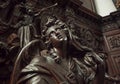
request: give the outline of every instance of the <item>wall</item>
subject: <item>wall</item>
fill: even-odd
[[[111,15],[103,18],[103,33],[105,45],[105,50],[108,54],[108,60],[107,60],[108,62],[109,74],[115,77],[120,77],[120,13],[119,11],[117,12],[111,13]]]

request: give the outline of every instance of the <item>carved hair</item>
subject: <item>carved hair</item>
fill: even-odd
[[[68,26],[63,22],[55,16],[51,16],[47,18],[47,22],[45,24],[43,28],[44,28],[42,31],[42,39],[44,39],[45,39],[47,35],[46,36],[46,31],[52,26],[58,26],[62,29],[66,31],[68,30]],[[44,40],[44,41],[45,41],[46,40]]]
[[[51,16],[49,17],[48,18],[48,19],[44,26],[44,28],[42,32],[43,35],[45,35],[47,30],[49,29],[47,28],[51,28],[49,27],[56,25],[60,27],[60,28],[65,30],[67,27],[67,25],[56,17],[57,16]]]

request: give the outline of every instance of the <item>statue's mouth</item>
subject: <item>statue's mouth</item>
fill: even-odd
[[[58,39],[63,39],[63,36],[59,34],[57,34]]]

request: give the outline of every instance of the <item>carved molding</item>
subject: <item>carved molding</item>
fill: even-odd
[[[120,11],[117,11],[110,14],[110,15],[102,18],[102,30],[103,32],[107,32],[112,30],[119,29],[120,27]]]
[[[113,61],[112,64],[113,62],[112,66],[113,65],[112,69],[113,67],[114,73],[113,73],[116,77],[116,75],[120,75],[120,55],[116,54],[117,55],[111,55],[112,61]]]

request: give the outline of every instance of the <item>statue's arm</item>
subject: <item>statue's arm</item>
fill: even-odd
[[[120,78],[116,78],[109,75],[110,74],[105,73],[105,79],[112,82],[120,82]]]
[[[25,84],[49,84],[49,81],[42,77],[41,75],[37,74],[37,75],[31,78],[24,83]],[[23,83],[22,82],[22,84],[23,84]]]
[[[55,79],[51,76],[46,74],[40,73],[30,73],[26,75],[19,78],[19,81],[18,79],[17,84],[56,84],[56,83]]]
[[[18,78],[17,84],[56,84],[56,82],[49,70],[48,70],[46,66],[45,59],[41,56],[35,56],[32,60],[29,65],[28,65],[23,69],[22,70],[19,77]]]

